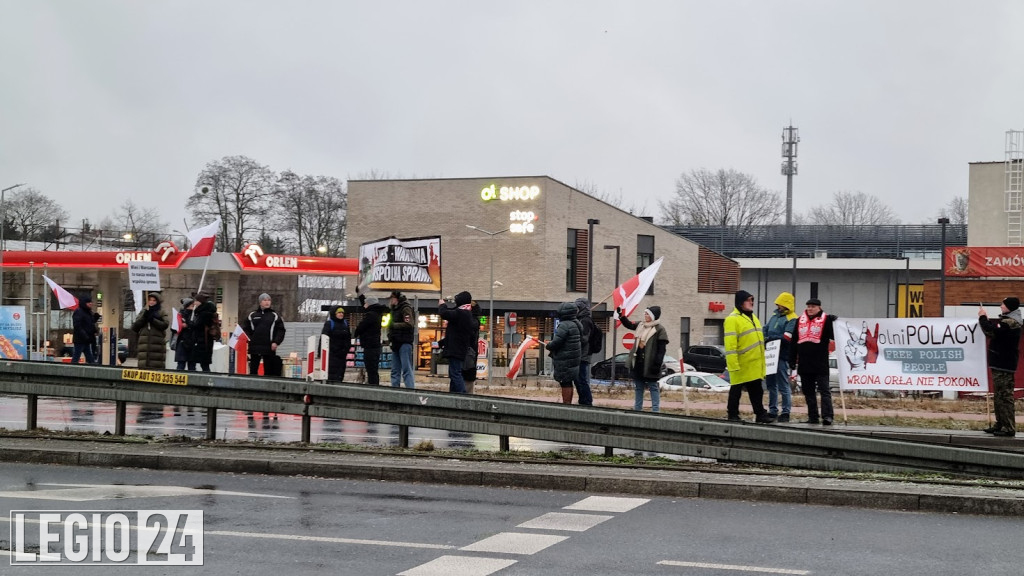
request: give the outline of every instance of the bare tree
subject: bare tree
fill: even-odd
[[[344,241],[346,229],[347,195],[344,182],[336,178],[324,176],[299,176],[287,170],[278,178],[278,194],[285,209],[281,211],[279,218],[280,230],[287,233],[296,242],[299,254],[317,254],[335,256],[343,254],[345,249]]]
[[[634,215],[646,215],[647,211],[647,204],[626,203],[621,190],[617,193],[601,190],[594,182],[587,180],[582,181],[576,181],[573,188],[590,196],[620,209]]]
[[[752,176],[732,169],[720,169],[714,172],[703,168],[684,173],[677,179],[674,197],[667,202],[658,202],[663,214],[662,220],[672,225],[709,225],[749,227],[777,223],[784,212],[785,206],[779,195],[760,186]]]
[[[275,192],[275,174],[269,168],[245,156],[229,156],[207,164],[197,177],[196,190],[189,198],[187,205],[192,214],[193,225],[207,225],[217,217],[221,217],[221,231],[217,239],[217,249],[223,251],[240,252],[246,239],[253,237],[264,227],[263,219],[266,215]]]
[[[125,237],[129,244],[139,247],[144,246],[152,248],[156,245],[159,236],[166,233],[169,224],[161,220],[159,211],[154,208],[144,208],[135,204],[133,200],[129,199],[125,201],[120,205],[115,213],[112,221],[108,227],[116,229],[124,233],[130,234],[130,237]]]
[[[810,209],[808,216],[811,223],[819,225],[832,225],[855,226],[890,224],[896,224],[900,222],[891,208],[876,197],[862,192],[841,191],[834,193],[832,201],[828,204],[817,206]]]
[[[968,203],[966,198],[959,196],[954,198],[940,209],[936,217],[927,222],[933,224],[940,218],[944,217],[949,219],[950,223],[961,225],[968,223]]]
[[[15,193],[12,198],[6,201],[5,211],[8,223],[14,230],[14,236],[21,238],[27,248],[27,241],[37,239],[47,228],[67,219],[67,213],[58,203],[46,196],[37,189],[31,187],[22,189]]]

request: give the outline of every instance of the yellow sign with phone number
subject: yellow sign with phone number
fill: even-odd
[[[149,371],[134,369],[122,369],[122,380],[129,380],[181,386],[187,386],[188,380],[188,376],[185,374]]]

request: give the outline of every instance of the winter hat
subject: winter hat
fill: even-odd
[[[661,315],[661,310],[660,306],[651,306],[645,309],[645,314],[650,314],[653,320],[659,320]]]
[[[456,305],[460,306],[472,303],[472,296],[470,292],[464,291],[455,295],[455,298],[454,298]]]
[[[344,307],[340,305],[338,305],[333,308],[331,312],[332,317],[337,315],[338,312],[344,312]]]
[[[776,299],[774,303],[790,312],[794,311],[795,305],[795,298],[791,293],[787,292],[782,292]]]
[[[210,297],[205,293],[200,292],[198,293],[194,293],[193,296],[195,300],[202,304],[208,301]]]
[[[402,293],[400,291],[396,290],[391,292],[390,297],[393,298],[402,299],[403,297]]]
[[[84,305],[89,303],[92,302],[92,298],[90,294],[85,294],[79,297],[79,303],[80,305]]]
[[[270,295],[266,293],[263,293],[259,295],[258,299],[258,303],[260,303],[265,300],[271,300],[271,299]]]
[[[1007,308],[1011,312],[1018,309],[1020,307],[1020,303],[1019,298],[1010,296],[1004,299],[1002,302]]]
[[[366,299],[365,297],[365,302],[364,306],[367,308],[379,304],[379,300],[377,298],[371,297],[367,297]]]
[[[735,305],[737,309],[741,309],[744,302],[753,297],[753,294],[743,290],[741,290],[736,293],[735,298]]]
[[[186,308],[194,302],[194,299],[189,297],[185,297],[180,300],[181,306],[184,308]]]
[[[820,299],[816,298],[812,298],[808,300],[807,299],[806,305],[808,305],[821,306],[821,302]]]

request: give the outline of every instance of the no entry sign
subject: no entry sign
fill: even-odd
[[[632,333],[625,333],[622,338],[622,343],[623,347],[627,350],[631,350],[633,348],[635,341],[635,335]]]
[[[516,326],[517,320],[517,314],[514,312],[509,312],[508,315],[508,319],[507,321],[509,328],[513,328]]]

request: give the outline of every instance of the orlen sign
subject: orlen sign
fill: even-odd
[[[482,189],[480,194],[482,199],[486,202],[497,200],[504,202],[509,201],[525,201],[534,200],[539,196],[541,191],[539,187],[535,185],[529,186],[503,186],[499,188],[493,184]]]
[[[121,264],[137,261],[143,261],[148,262],[153,260],[153,252],[118,252],[115,256],[116,263]]]

